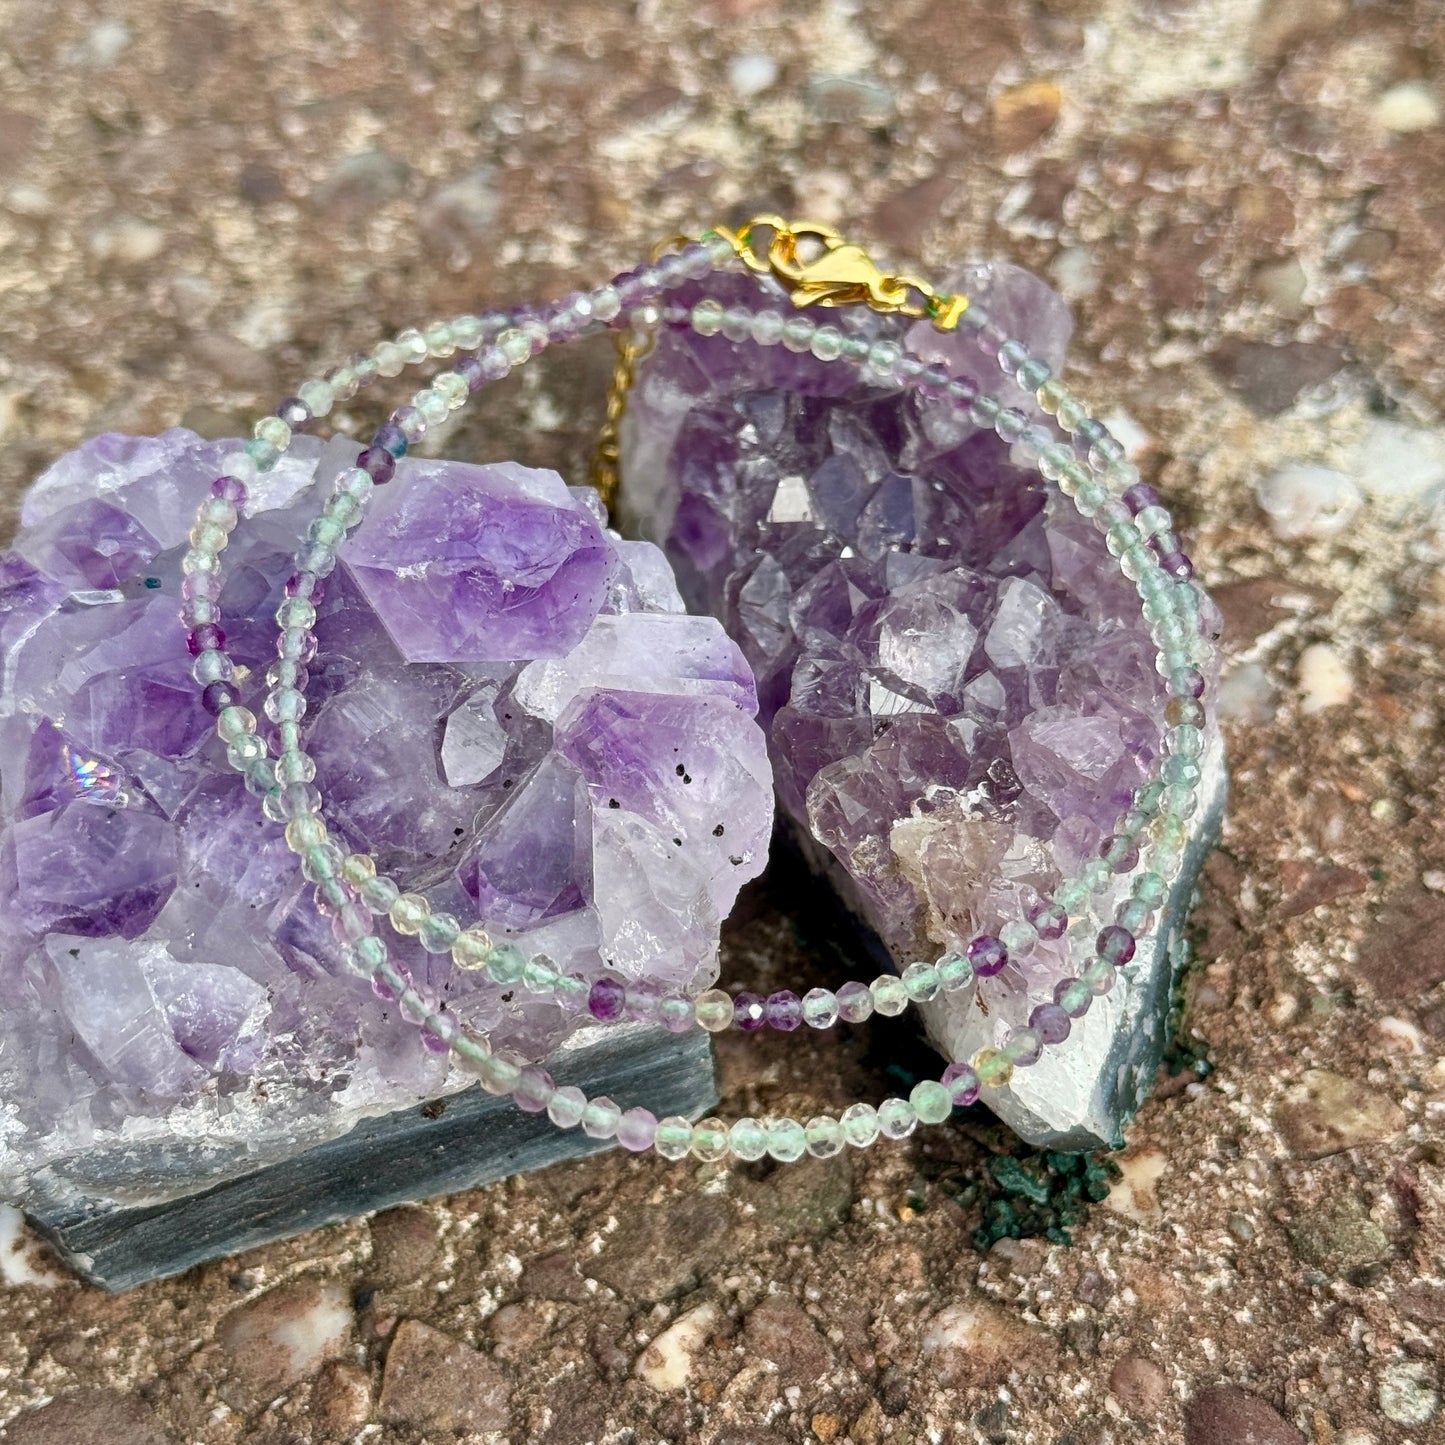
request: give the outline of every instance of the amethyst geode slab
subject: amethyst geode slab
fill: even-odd
[[[1092,862],[1162,745],[1165,694],[1136,596],[1095,529],[998,438],[949,403],[792,352],[670,330],[640,365],[623,426],[623,496],[631,525],[664,544],[690,608],[719,615],[756,673],[782,814],[796,843],[861,924],[864,943],[897,968],[999,929]],[[1153,939],[1128,969],[1128,984],[1097,1003],[1070,1038],[988,1101],[1027,1140],[1061,1149],[1115,1145],[1159,1064],[1185,906],[1223,805],[1224,775],[1217,727],[1210,725],[1195,848]],[[999,1043],[1065,975],[1080,972],[1103,919],[1132,882],[1127,874],[1073,932],[976,988],[924,1006],[927,1031],[942,1052],[957,1060]],[[1057,371],[1073,326],[1063,302],[1039,279],[1011,265],[976,266],[949,280]],[[1046,421],[966,331],[951,334],[851,307],[825,318],[845,329],[895,340]],[[687,295],[758,308],[754,280],[713,277]]]
[[[99,437],[58,461],[28,491],[16,542],[0,568],[0,1197],[51,1207],[73,1195],[157,1202],[294,1156],[367,1120],[463,1089],[468,1082],[362,981],[348,974],[280,835],[226,764],[192,682],[177,613],[187,522],[230,448],[176,429],[157,438]],[[750,669],[715,619],[687,615],[660,552],[609,532],[596,494],[518,465],[405,461],[353,538],[320,601],[307,733],[332,830],[434,904],[587,978],[607,970],[691,990],[715,981],[720,924],[741,885],[764,865],[773,809],[770,771]],[[258,711],[292,550],[356,443],[302,439],[258,488],[226,554],[225,630],[247,701]],[[522,988],[501,988],[399,939],[396,949],[417,980],[501,1047],[535,1058],[586,1040],[586,1017]],[[712,1102],[706,1049],[691,1050],[694,1110]],[[658,1030],[627,1031],[632,1051],[681,1047]],[[578,1148],[557,1134],[556,1158]]]

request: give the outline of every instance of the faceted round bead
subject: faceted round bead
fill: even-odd
[[[760,1122],[756,1118],[744,1117],[735,1121],[729,1131],[728,1146],[734,1156],[746,1162],[752,1162],[762,1158],[767,1151],[767,1135]]]
[[[548,958],[540,955],[529,960],[525,965],[522,980],[523,986],[530,992],[538,994],[551,993],[559,981],[559,976]]]
[[[907,1101],[895,1097],[886,1099],[878,1108],[877,1115],[880,1132],[889,1139],[901,1139],[910,1135],[916,1128],[918,1121],[917,1116]]]
[[[286,783],[285,788],[277,788],[275,764],[262,764],[264,771],[269,773],[271,786],[262,804],[263,813],[274,822],[288,822],[293,818],[301,818],[321,812],[321,793],[313,783]]]
[[[266,697],[263,710],[271,722],[298,721],[305,716],[307,709],[307,698],[295,688],[278,688]]]
[[[382,876],[376,876],[357,885],[362,900],[373,913],[388,915],[401,896],[399,887],[392,879]]]
[[[831,1027],[837,1020],[839,1013],[838,999],[831,990],[819,987],[811,990],[802,998],[802,1018],[811,1028],[824,1029]]]
[[[215,478],[211,485],[212,497],[228,503],[235,509],[244,505],[248,497],[248,490],[244,482],[234,476],[225,475]]]
[[[721,331],[724,317],[724,309],[718,301],[706,297],[694,305],[690,314],[690,323],[699,336],[708,337],[716,335]]]
[[[990,1088],[1004,1088],[1011,1082],[1015,1066],[1000,1049],[986,1048],[978,1051],[972,1061],[973,1068],[983,1086]]]
[[[840,1122],[845,1140],[851,1146],[864,1149],[876,1141],[879,1131],[879,1123],[876,1109],[869,1104],[860,1103],[851,1106],[843,1112]]]
[[[761,1028],[765,1022],[766,1006],[762,996],[753,992],[743,991],[736,996],[733,1003],[733,1020],[736,1027],[744,1032],[752,1032]]]
[[[556,1086],[550,1074],[544,1069],[535,1065],[528,1065],[521,1070],[517,1085],[513,1092],[513,1098],[519,1109],[527,1113],[541,1113],[547,1109],[556,1091]]]
[[[707,1118],[694,1125],[692,1129],[691,1149],[693,1157],[703,1162],[714,1163],[725,1159],[729,1149],[730,1131],[724,1122],[715,1118]]]
[[[622,1111],[616,1103],[606,1096],[601,1096],[589,1102],[583,1112],[581,1121],[583,1132],[589,1137],[595,1139],[606,1139],[614,1137],[622,1116]]]
[[[259,419],[252,430],[256,439],[268,443],[279,452],[283,450],[291,443],[292,429],[281,417],[273,415]]]
[[[616,1128],[616,1137],[621,1146],[631,1152],[642,1152],[652,1147],[657,1133],[657,1121],[655,1115],[644,1107],[638,1106],[630,1109],[621,1115]]]
[[[845,1144],[844,1131],[839,1121],[832,1116],[820,1115],[809,1120],[805,1127],[806,1148],[811,1157],[828,1158],[840,1153]]]
[[[940,958],[937,967],[941,989],[946,993],[953,993],[969,986],[975,977],[972,963],[965,954],[950,950]]]
[[[372,992],[378,999],[395,1003],[409,985],[410,977],[406,970],[389,958],[383,958],[381,964],[375,971],[371,981]]]
[[[257,471],[263,473],[272,470],[280,459],[281,452],[273,443],[262,438],[254,438],[245,445],[245,453],[254,464]]]
[[[937,1124],[945,1122],[950,1116],[953,1108],[953,1100],[947,1087],[940,1082],[925,1080],[917,1084],[910,1093],[909,1102],[919,1121],[925,1124]]]
[[[795,1162],[805,1153],[807,1141],[804,1128],[799,1122],[790,1118],[769,1117],[763,1120],[763,1127],[767,1142],[767,1152],[774,1159],[782,1163]]]
[[[781,332],[781,340],[785,349],[800,353],[809,350],[815,326],[809,318],[801,316],[791,316],[784,322]]]
[[[657,1012],[657,1017],[667,1031],[677,1034],[687,1033],[693,1025],[695,1018],[692,1001],[684,995],[670,994],[661,1000]]]
[[[1122,903],[1116,912],[1115,922],[1137,939],[1146,931],[1152,919],[1152,910],[1146,905],[1134,899]]]
[[[1139,851],[1136,841],[1126,835],[1118,834],[1106,839],[1101,845],[1101,856],[1113,873],[1130,873],[1137,867],[1139,860]]]
[[[1131,887],[1132,896],[1152,908],[1160,907],[1167,895],[1168,887],[1165,879],[1156,872],[1147,871],[1136,876]]]
[[[1030,1028],[1014,1030],[1005,1043],[1003,1051],[1008,1060],[1017,1067],[1029,1067],[1038,1062],[1042,1054],[1042,1040],[1038,1032]]]
[[[670,1161],[677,1161],[687,1157],[691,1147],[694,1126],[683,1116],[667,1116],[657,1122],[654,1139],[654,1149],[659,1156]]]
[[[424,896],[414,893],[405,893],[398,896],[389,911],[390,922],[397,932],[407,936],[416,936],[430,913],[430,905]],[[288,838],[290,830],[288,826]]]
[[[247,771],[251,764],[268,756],[266,745],[259,737],[252,735],[243,738],[227,747],[227,761],[232,768],[242,772]]]
[[[693,1006],[699,1026],[711,1033],[722,1032],[732,1025],[734,1014],[733,1000],[724,990],[710,989],[698,996]]]
[[[580,1089],[570,1085],[556,1088],[547,1106],[547,1113],[552,1123],[560,1128],[575,1128],[581,1122],[587,1103],[586,1097]]]
[[[997,975],[1008,963],[1008,953],[1001,940],[995,937],[984,935],[975,938],[969,943],[966,952],[977,976],[986,977]]]
[[[1170,698],[1165,707],[1165,721],[1169,727],[1178,727],[1184,725],[1202,727],[1206,721],[1205,708],[1197,698],[1176,696]]]
[[[371,476],[374,484],[381,485],[390,481],[394,475],[396,464],[396,458],[391,452],[383,447],[373,446],[362,451],[358,456],[357,465]]]
[[[514,944],[505,943],[494,946],[488,961],[488,972],[493,982],[503,985],[512,985],[521,981],[527,962],[525,956]]]
[[[765,1007],[766,1022],[773,1029],[783,1032],[790,1032],[796,1030],[802,1022],[802,1007],[800,998],[792,990],[781,990],[770,995],[766,1000]]]
[[[837,328],[825,325],[818,328],[814,333],[810,346],[813,355],[821,361],[829,362],[838,359],[842,352],[842,334]]]
[[[940,980],[937,965],[923,961],[914,961],[904,969],[901,978],[902,985],[910,1001],[916,1003],[928,1002],[937,996],[940,988]]]
[[[303,382],[298,389],[297,396],[313,417],[324,417],[331,411],[335,398],[333,388],[324,380],[313,378]]]
[[[288,847],[298,855],[308,848],[319,845],[327,841],[328,835],[326,824],[320,817],[308,813],[294,818],[286,826],[285,837]]]
[[[329,842],[307,849],[301,858],[303,876],[310,882],[319,883],[335,878],[344,855],[336,845]]]
[[[467,356],[459,359],[454,368],[454,373],[459,379],[468,393],[473,394],[480,391],[486,380],[480,360],[477,356]]]
[[[629,980],[625,986],[625,1009],[627,1017],[635,1021],[650,1021],[654,1019],[663,997],[663,990],[661,985],[649,979]]]
[[[429,914],[418,930],[418,940],[426,951],[433,954],[448,954],[461,932],[460,923],[452,914],[442,912]]]
[[[1023,957],[1038,943],[1038,932],[1031,923],[1023,919],[1012,919],[1000,929],[999,939],[1009,957]]]
[[[1063,979],[1055,986],[1055,1001],[1071,1019],[1077,1019],[1087,1013],[1092,1002],[1093,992],[1081,979]]]
[[[314,781],[316,774],[316,764],[309,754],[298,751],[285,751],[277,758],[274,765],[274,773],[278,785],[284,787],[292,783],[306,783]]]
[[[902,348],[895,342],[887,340],[875,341],[870,347],[867,356],[867,367],[879,377],[890,378],[903,355]]]
[[[202,651],[196,658],[191,669],[192,678],[204,688],[215,682],[233,683],[235,679],[235,670],[230,658],[221,651]]]
[[[387,951],[385,941],[373,935],[357,939],[342,950],[342,960],[350,971],[363,977],[371,977],[387,960]]]
[[[1032,1011],[1029,1018],[1029,1027],[1035,1031],[1045,1045],[1060,1044],[1068,1038],[1071,1030],[1071,1017],[1057,1002],[1051,1003],[1047,1002],[1037,1005]]]
[[[1085,968],[1080,979],[1091,991],[1096,996],[1104,996],[1112,990],[1117,981],[1117,967],[1110,961],[1103,958],[1094,958]]]
[[[610,322],[618,316],[621,310],[621,300],[617,289],[609,284],[594,289],[592,293],[593,314],[596,319],[603,322]]]
[[[837,992],[838,1017],[846,1023],[860,1023],[870,1017],[873,1011],[873,996],[868,986],[857,981],[848,981]]]
[[[890,1017],[899,1015],[907,1008],[908,996],[900,979],[893,974],[879,976],[870,986],[875,1011],[881,1015]]]
[[[1166,554],[1160,558],[1160,567],[1164,573],[1178,581],[1187,581],[1193,578],[1195,570],[1191,559],[1181,551],[1176,550]]]
[[[333,917],[331,923],[333,935],[339,943],[344,945],[356,942],[374,932],[371,916],[358,902],[347,902]]]
[[[1064,936],[1068,926],[1068,912],[1056,902],[1048,900],[1041,900],[1029,910],[1028,916],[1036,931],[1039,938],[1046,941],[1053,941]]]
[[[217,681],[206,686],[201,693],[202,706],[206,712],[214,717],[218,717],[221,713],[236,706],[240,695],[231,683]]]
[[[1102,930],[1097,937],[1096,945],[1099,956],[1116,965],[1126,964],[1134,957],[1136,950],[1136,940],[1127,930],[1116,925],[1110,925]]]
[[[510,1095],[519,1083],[522,1066],[514,1060],[495,1055],[488,1058],[477,1070],[479,1082],[485,1091],[496,1096]]]
[[[479,971],[485,968],[493,946],[492,938],[485,931],[469,928],[458,935],[452,944],[451,955],[455,966],[468,971]]]
[[[945,1070],[941,1081],[942,1085],[947,1091],[954,1107],[968,1107],[978,1100],[980,1089],[980,1083],[976,1073],[968,1063],[952,1063]]]

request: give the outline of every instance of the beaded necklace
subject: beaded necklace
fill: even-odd
[[[183,562],[182,613],[196,681],[232,764],[284,834],[331,925],[345,963],[419,1027],[424,1046],[452,1056],[487,1089],[568,1128],[675,1159],[823,1157],[942,1121],[1067,1039],[1074,1021],[1114,987],[1180,871],[1201,777],[1205,676],[1211,653],[1192,570],[1166,511],[1110,434],[1040,361],[963,296],[942,296],[917,278],[888,276],[829,229],[762,216],[735,233],[718,228],[641,268],[540,310],[466,317],[404,332],[323,379],[310,380],[257,425],[246,449],[228,457],[197,517]],[[762,996],[711,989],[694,997],[643,981],[577,978],[457,920],[378,872],[369,852],[346,853],[330,838],[302,729],[317,603],[347,533],[361,521],[374,488],[391,481],[398,459],[474,394],[556,343],[611,327],[624,337],[621,380],[658,327],[684,328],[744,345],[778,345],[950,403],[977,426],[990,428],[1103,532],[1109,552],[1136,588],[1167,688],[1163,752],[1091,867],[992,935],[864,983]],[[1138,866],[1143,850],[1149,865],[1094,940],[1094,956],[1076,977],[1066,977],[1001,1044],[916,1085],[909,1095],[810,1119],[666,1120],[555,1084],[544,1067],[502,1054],[415,986],[374,928],[373,915],[464,969],[482,970],[495,982],[553,996],[601,1023],[646,1018],[675,1031],[815,1027],[892,1014],[991,977],[1039,943],[1063,937],[1089,899]],[[458,352],[462,357],[395,411],[334,485],[306,535],[276,613],[278,658],[267,672],[263,714],[273,726],[270,744],[241,700],[221,625],[222,554],[256,477],[274,467],[294,436],[373,379]],[[700,300],[689,307],[663,304],[667,291],[739,263],[781,285],[796,304],[854,305],[972,330],[1004,376],[1031,393],[1060,433],[890,340],[869,340],[803,314]],[[614,482],[620,388],[615,387],[603,441],[603,482]]]

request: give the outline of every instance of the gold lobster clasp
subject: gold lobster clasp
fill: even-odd
[[[940,330],[953,330],[968,302],[964,296],[939,296],[929,284],[912,276],[890,274],[882,270],[863,247],[845,240],[832,226],[807,220],[789,221],[773,214],[751,218],[732,238],[742,260],[757,273],[770,275],[787,290],[795,306],[819,305],[833,307],[863,304],[879,312],[931,319]],[[760,233],[772,233],[764,249],[759,247]]]

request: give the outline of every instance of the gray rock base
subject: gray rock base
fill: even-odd
[[[575,1130],[560,1131],[543,1115],[522,1113],[510,1102],[473,1087],[446,1099],[365,1121],[348,1133],[283,1161],[154,1205],[136,1206],[97,1196],[21,1201],[32,1221],[77,1273],[113,1292],[179,1273],[195,1265],[377,1209],[483,1185],[514,1174],[613,1147]],[[548,1062],[557,1082],[616,1098],[625,1108],[641,1103],[660,1117],[677,1114],[696,1119],[715,1105],[717,1094],[710,1040],[701,1031],[679,1036],[641,1027],[586,1030]]]

